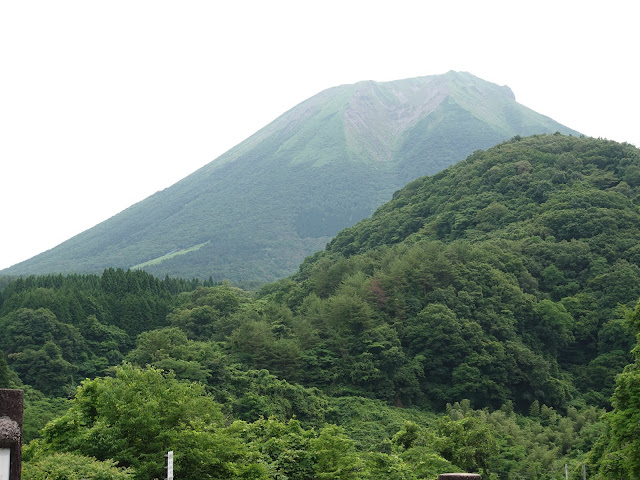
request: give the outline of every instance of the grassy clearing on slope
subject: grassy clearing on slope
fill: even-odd
[[[131,269],[140,269],[148,266],[155,265],[159,264],[164,261],[172,258],[176,256],[182,255],[199,250],[201,248],[206,245],[210,243],[210,241],[205,242],[185,249],[176,250],[162,256],[156,258],[136,265],[131,267]]]

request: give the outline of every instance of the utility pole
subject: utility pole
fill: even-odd
[[[568,480],[569,476],[568,478],[568,466],[565,462],[565,480]]]

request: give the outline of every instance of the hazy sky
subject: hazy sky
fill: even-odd
[[[175,182],[209,162],[287,110],[325,88],[365,80],[386,81],[460,70],[512,88],[519,102],[585,134],[640,145],[639,28],[634,2],[611,0],[604,2],[555,0],[511,1],[384,1],[176,1],[7,0],[0,2],[0,268],[7,267],[52,247]]]

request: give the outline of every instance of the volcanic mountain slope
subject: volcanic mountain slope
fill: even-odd
[[[446,74],[381,83],[370,81],[330,88],[304,101],[226,153],[184,179],[52,249],[1,272],[14,275],[63,272],[98,272],[107,267],[141,268],[158,275],[227,279],[249,287],[293,273],[304,257],[322,248],[337,232],[370,215],[377,206],[390,199],[393,192],[415,178],[440,171],[479,149],[484,149],[516,135],[558,132],[573,134],[577,133],[517,103],[511,90],[482,80],[470,74],[450,71]]]

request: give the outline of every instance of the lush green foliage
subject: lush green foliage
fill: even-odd
[[[107,269],[101,276],[87,275],[29,277],[11,282],[0,294],[0,350],[4,351],[10,365],[23,381],[47,394],[59,395],[73,391],[75,385],[84,378],[103,374],[106,368],[121,362],[125,353],[133,346],[136,335],[144,331],[167,325],[166,316],[178,302],[177,293],[194,288],[201,283],[167,279],[161,281],[144,272]]]
[[[97,478],[127,478],[130,473],[137,479],[159,478],[165,451],[174,449],[176,475],[182,478],[272,479],[276,478],[303,479],[433,479],[442,471],[461,470],[482,472],[486,478],[521,478],[549,470],[567,461],[577,464],[579,454],[590,448],[599,415],[595,409],[570,410],[565,418],[546,406],[540,407],[529,419],[515,415],[509,403],[497,411],[472,410],[468,401],[447,406],[447,413],[439,418],[416,411],[412,414],[417,421],[406,420],[375,445],[358,445],[349,434],[359,421],[352,419],[344,428],[320,423],[317,428],[304,428],[299,421],[258,418],[255,422],[235,421],[229,424],[222,421],[221,408],[199,384],[179,381],[172,375],[163,375],[154,368],[139,369],[126,364],[116,369],[115,376],[85,381],[79,388],[68,412],[45,426],[41,438],[31,442],[25,450],[26,478],[41,478],[49,472],[50,478],[81,478],[72,475],[93,475]],[[357,408],[358,415],[368,415],[379,408],[381,417],[404,415],[391,407],[369,403]],[[115,469],[116,465],[127,467],[127,471]]]
[[[633,351],[634,355],[634,362],[626,366],[623,372],[616,378],[616,387],[612,400],[613,410],[606,415],[606,430],[590,453],[590,461],[595,465],[596,479],[623,478],[640,478],[640,302],[633,311],[629,313],[628,320],[636,332],[638,341]]]
[[[49,251],[3,272],[9,274],[37,274],[53,272],[77,272],[98,273],[108,267],[134,268],[141,265],[152,274],[230,280],[251,287],[292,274],[306,256],[322,248],[335,233],[365,217],[408,182],[426,174],[433,174],[459,161],[476,150],[489,147],[512,136],[559,131],[577,133],[516,103],[508,88],[498,86],[460,71],[440,75],[385,83],[363,82],[331,88],[301,103],[234,148],[190,176]]]
[[[27,439],[35,438],[37,428],[53,418],[24,452],[35,473],[51,464],[50,456],[61,451],[74,456],[68,463],[84,468],[149,479],[158,476],[163,452],[174,447],[183,478],[347,478],[432,479],[445,470],[480,471],[486,479],[546,478],[569,463],[572,479],[578,480],[582,461],[596,478],[634,478],[640,475],[638,436],[638,348],[630,354],[640,324],[637,301],[640,296],[640,209],[640,153],[631,146],[600,140],[553,135],[512,140],[433,177],[413,182],[375,215],[338,235],[325,251],[308,258],[295,276],[267,285],[255,295],[227,284],[160,280],[140,271],[106,270],[102,276],[30,277],[8,283],[0,296],[1,385],[25,387]],[[66,399],[79,383],[74,399]]]
[[[111,460],[99,461],[93,458],[69,453],[55,453],[31,462],[26,463],[22,471],[22,478],[26,480],[84,480],[88,479],[97,480],[128,480],[133,478],[129,470],[120,468],[115,465],[115,461]]]
[[[115,459],[119,465],[134,468],[135,478],[146,479],[161,477],[164,453],[172,449],[179,452],[175,462],[175,471],[178,478],[192,479],[205,478],[244,478],[236,472],[254,468],[248,452],[241,452],[236,439],[221,433],[223,419],[219,405],[206,395],[200,384],[179,382],[171,377],[163,377],[158,370],[150,369],[142,370],[125,365],[117,369],[115,377],[85,381],[80,388],[71,407],[66,414],[47,425],[40,440],[33,442],[27,456],[38,458],[63,451],[94,457],[100,460]]]
[[[640,154],[633,146],[599,140],[551,135],[512,140],[486,152],[477,152],[464,162],[437,175],[412,182],[370,218],[340,233],[328,246],[326,251],[307,260],[296,277],[265,288],[262,295],[278,298],[318,329],[323,361],[331,363],[323,370],[324,384],[353,383],[346,377],[358,368],[356,387],[402,403],[429,402],[440,407],[446,402],[469,397],[476,404],[497,407],[510,398],[521,412],[534,400],[564,409],[578,395],[604,406],[612,392],[615,375],[629,362],[633,336],[616,310],[619,304],[631,307],[640,295],[640,270],[635,252],[640,241],[639,183],[636,175]],[[357,343],[339,343],[345,334]]]

